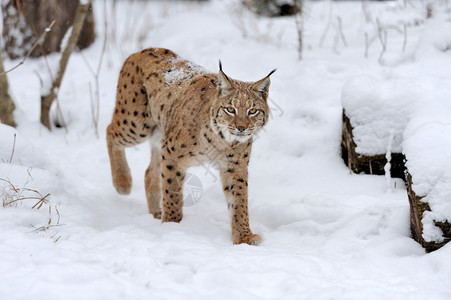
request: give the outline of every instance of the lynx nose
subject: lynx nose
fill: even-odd
[[[246,128],[243,126],[238,126],[237,129],[240,133],[241,132],[245,131]]]

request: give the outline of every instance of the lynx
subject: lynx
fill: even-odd
[[[183,198],[182,193],[183,181],[188,167],[206,163],[212,164],[219,169],[232,221],[232,236],[234,244],[245,243],[256,246],[262,241],[259,235],[253,234],[249,226],[248,205],[248,168],[253,138],[268,121],[269,109],[267,102],[270,77],[274,70],[258,82],[243,82],[229,78],[223,71],[220,62],[218,74],[208,73],[201,67],[183,59],[168,49],[150,48],[130,56],[123,64],[118,81],[116,105],[111,124],[107,127],[107,142],[114,186],[119,194],[129,194],[132,186],[132,179],[125,155],[125,148],[141,143],[146,140],[151,139],[151,160],[145,174],[145,187],[149,212],[156,218],[161,218],[162,222],[181,222],[183,215]]]

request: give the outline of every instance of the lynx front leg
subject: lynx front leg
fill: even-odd
[[[132,186],[132,178],[130,170],[126,160],[125,151],[125,146],[118,136],[115,135],[112,125],[109,125],[107,129],[107,144],[111,167],[113,182],[113,184],[119,194],[125,195],[130,194]]]
[[[151,161],[149,166],[145,174],[145,184],[146,194],[149,212],[154,216],[154,218],[160,219],[161,217],[161,182],[160,178],[161,174],[161,152],[160,147],[152,147],[151,154]]]
[[[181,168],[179,164],[172,160],[166,159],[168,158],[164,156],[168,154],[163,152],[162,160],[161,173],[163,201],[162,204],[162,222],[181,222],[183,215],[183,195],[182,193],[183,181],[185,174],[185,170]]]
[[[248,181],[247,167],[236,168],[230,166],[227,170],[221,172],[223,188],[228,202],[228,206],[232,219],[232,236],[234,244],[246,243],[250,245],[256,245],[260,244],[262,240],[260,236],[256,234],[253,234],[249,226],[248,205],[248,198],[247,179]]]

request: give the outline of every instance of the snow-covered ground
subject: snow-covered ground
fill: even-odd
[[[123,299],[212,298],[365,299],[449,299],[451,295],[451,248],[450,244],[428,255],[410,236],[408,199],[403,181],[394,178],[388,188],[385,177],[351,174],[340,158],[342,88],[358,78],[373,78],[388,88],[398,82],[421,82],[426,88],[450,91],[443,85],[451,79],[451,52],[446,41],[437,41],[435,33],[443,35],[450,26],[450,13],[445,0],[435,6],[433,19],[425,19],[426,1],[406,1],[414,5],[404,8],[403,1],[386,3],[368,2],[365,17],[360,2],[306,2],[304,60],[298,61],[295,23],[293,18],[268,19],[255,17],[238,6],[237,1],[216,1],[203,3],[119,1],[115,13],[109,1],[107,7],[109,39],[99,78],[99,138],[93,126],[92,98],[95,106],[95,78],[86,63],[95,71],[102,51],[105,13],[102,0],[94,3],[98,36],[95,45],[71,58],[59,95],[61,110],[68,130],[55,128],[50,133],[39,124],[40,77],[48,76],[44,60],[30,60],[8,76],[17,106],[17,130],[0,124],[0,172],[2,197],[35,197],[39,194],[49,201],[32,209],[37,199],[25,199],[0,210],[0,299]],[[240,80],[257,80],[277,66],[270,90],[271,121],[255,142],[250,167],[249,203],[251,228],[265,239],[261,246],[232,245],[229,217],[217,173],[208,167],[191,170],[198,182],[194,181],[196,203],[187,203],[181,224],[162,223],[148,214],[144,190],[144,172],[149,162],[150,152],[147,143],[128,150],[127,154],[134,178],[133,192],[128,196],[118,196],[112,185],[104,132],[112,117],[117,79],[122,62],[129,54],[150,46],[168,48],[213,72],[217,71],[219,58],[227,75]],[[377,35],[376,19],[387,28],[387,52],[380,58],[381,46],[378,38],[371,44],[365,59],[365,31],[370,41]],[[427,128],[415,132],[413,123],[414,139],[427,135]],[[404,35],[402,21],[407,25],[407,41],[403,52]],[[340,40],[339,16],[347,46]],[[330,18],[331,23],[321,47],[320,41]],[[50,65],[57,61],[57,54],[49,57]],[[7,69],[18,61],[6,61]],[[411,91],[400,91],[398,95],[409,95]],[[446,119],[446,109],[439,117]]]

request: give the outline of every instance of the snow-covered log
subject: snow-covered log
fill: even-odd
[[[353,128],[350,120],[346,114],[345,110],[343,110],[342,125],[342,142],[341,140],[342,157],[346,165],[355,173],[362,173],[378,175],[384,175],[385,173],[384,167],[387,163],[386,155],[384,154],[365,155],[359,154],[356,150],[356,142],[354,141]],[[391,165],[390,172],[392,177],[404,179],[404,172],[405,168],[404,163],[404,155],[401,153],[391,153]]]
[[[423,222],[422,222],[424,214],[432,211],[428,203],[421,200],[425,197],[419,197],[414,191],[412,187],[412,177],[407,171],[406,178],[407,190],[410,206],[410,227],[413,238],[424,247],[427,252],[430,252],[438,249],[445,245],[451,238],[451,224],[445,221],[445,222],[434,221],[435,226],[442,231],[443,235],[443,240],[440,242],[426,241],[423,236]]]

